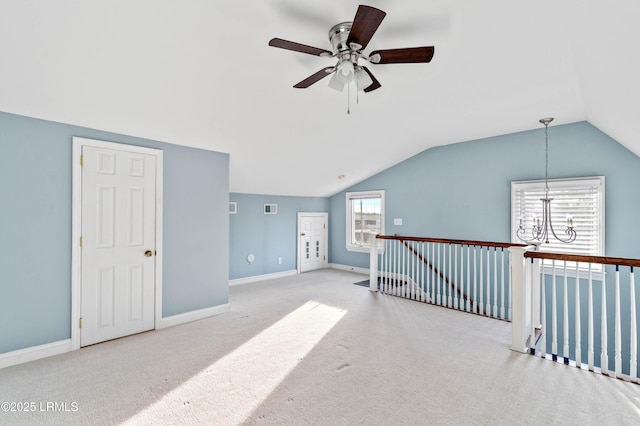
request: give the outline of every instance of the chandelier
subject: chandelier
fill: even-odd
[[[519,227],[516,233],[517,237],[522,241],[529,243],[536,241],[540,242],[549,243],[549,232],[559,241],[565,243],[570,243],[575,241],[577,235],[573,225],[573,219],[569,216],[567,219],[565,231],[566,237],[559,237],[554,230],[551,218],[551,202],[554,198],[549,198],[548,175],[548,125],[554,118],[544,118],[539,120],[545,127],[545,197],[541,198],[542,204],[542,219],[533,217],[533,225],[531,229],[531,239],[526,238],[527,231],[525,229],[522,219],[520,219]]]

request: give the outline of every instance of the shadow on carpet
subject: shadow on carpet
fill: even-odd
[[[396,281],[392,280],[388,282],[391,287],[401,287],[403,286],[407,283],[403,281]],[[368,288],[370,285],[370,280],[366,280],[362,281],[353,283],[355,285],[363,286]],[[381,277],[378,277],[378,290],[380,289]]]

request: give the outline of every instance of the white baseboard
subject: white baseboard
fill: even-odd
[[[3,368],[52,356],[72,351],[71,338],[59,341],[41,345],[26,348],[6,353],[0,354],[0,368]]]
[[[162,318],[156,329],[161,329],[178,325],[214,316],[222,314],[230,310],[230,303],[225,304],[212,307],[184,313]]]
[[[367,268],[362,268],[348,265],[344,265],[340,264],[331,263],[330,262],[329,267],[335,269],[353,272],[365,275],[369,275],[369,269]]]
[[[28,362],[72,351],[72,343],[71,339],[66,339],[60,341],[26,348],[6,353],[0,354],[0,369],[3,368]],[[185,313],[163,318],[157,328],[160,329],[177,325],[214,316],[224,313],[230,310],[230,304],[226,304]]]
[[[263,281],[295,275],[297,274],[297,270],[290,270],[288,271],[274,273],[258,275],[244,278],[229,280],[229,285],[232,286]]]

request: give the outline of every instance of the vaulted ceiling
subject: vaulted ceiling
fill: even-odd
[[[359,1],[334,0],[261,0],[243,1],[201,0],[0,0],[0,110],[18,114],[222,152],[230,153],[230,191],[282,195],[328,196],[428,148],[436,146],[541,127],[538,118],[555,116],[553,125],[587,120],[640,156],[640,54],[636,51],[640,35],[640,5],[634,0],[540,0],[535,2],[451,0],[410,1],[360,0],[388,13],[366,50],[435,45],[435,56],[430,64],[369,65],[383,87],[370,93],[338,92],[327,87],[328,78],[304,90],[291,86],[326,66],[335,65],[335,60],[268,47],[268,40],[278,37],[330,50],[328,31],[335,23],[353,20]]]

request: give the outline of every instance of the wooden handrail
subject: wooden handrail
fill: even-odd
[[[526,244],[515,243],[495,242],[468,240],[445,239],[437,238],[430,238],[407,236],[399,236],[395,235],[391,236],[387,235],[377,235],[376,238],[380,239],[424,242],[443,243],[474,246],[481,246],[501,248],[518,247],[527,247]]]
[[[539,252],[529,251],[524,254],[524,258],[531,258],[568,261],[574,262],[603,264],[636,267],[640,267],[640,259],[621,258],[613,257],[590,256],[580,255],[545,252]]]

